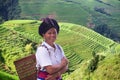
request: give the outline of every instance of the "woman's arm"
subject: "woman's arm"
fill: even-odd
[[[46,79],[47,80],[56,80],[56,77],[60,76],[59,77],[64,73],[65,73],[68,68],[68,65],[63,68],[58,72],[51,74],[48,75]]]
[[[58,71],[59,75],[63,74],[64,73],[68,70],[68,66],[69,62],[67,58],[64,58],[68,61],[67,62],[66,66],[61,69]]]
[[[68,69],[68,65],[65,66],[65,67],[61,69],[58,73],[60,74],[58,75],[61,75],[67,71]]]
[[[56,65],[50,65],[45,67],[46,71],[50,74],[51,74],[61,71],[63,68],[64,70],[64,66],[65,68],[68,64],[68,62],[67,58],[63,57],[65,58],[62,58],[61,63]]]

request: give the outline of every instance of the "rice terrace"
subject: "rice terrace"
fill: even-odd
[[[22,1],[24,0],[19,0],[19,3],[21,7],[21,11],[22,11],[20,15],[21,17],[17,19],[14,19],[3,20],[0,25],[0,80],[20,80],[17,72],[15,66],[14,61],[15,61],[35,53],[38,44],[42,42],[42,37],[39,36],[38,31],[38,26],[39,26],[41,22],[39,19],[50,14],[54,15],[58,21],[58,22],[60,26],[60,30],[56,43],[60,44],[63,48],[66,56],[69,60],[69,68],[67,72],[62,75],[63,76],[63,80],[120,80],[120,33],[119,35],[120,27],[120,22],[119,24],[120,18],[120,13],[113,13],[109,8],[114,9],[114,11],[118,11],[119,12],[120,0],[109,0],[111,1],[105,0],[86,0],[86,2],[83,0],[55,0],[57,1],[51,0],[28,0]],[[106,31],[104,34],[102,34],[94,30],[98,30],[98,27],[95,29],[93,29],[94,26],[98,26],[105,23],[104,22],[106,21],[107,29],[106,27],[105,31],[110,29],[110,31],[109,37]],[[92,28],[87,26],[88,25],[85,24],[89,22],[95,24]],[[79,9],[83,12],[80,12],[76,13],[76,16],[73,16],[74,12],[79,10]],[[68,7],[74,10],[74,7],[76,7],[76,11],[69,11]],[[95,4],[91,3],[87,4],[87,1],[92,2],[92,1],[97,4]],[[114,34],[115,32],[117,36],[112,37],[113,32]],[[4,19],[0,13],[0,20],[3,18]],[[64,12],[61,10],[63,9],[68,10]],[[77,14],[81,14],[83,16],[78,17],[79,15]],[[103,9],[100,6],[107,7]],[[39,15],[32,15],[34,14],[41,14]],[[53,3],[57,3],[54,6]],[[62,8],[58,10],[57,8],[61,8],[60,7]],[[0,8],[0,12],[1,12],[1,6]],[[93,18],[93,13],[95,15]],[[48,4],[47,6],[44,4]],[[30,5],[32,6],[34,7],[30,7]],[[38,13],[34,12],[38,11]],[[37,5],[40,4],[42,5]],[[69,6],[64,6],[67,5]],[[89,8],[87,7],[90,6]]]

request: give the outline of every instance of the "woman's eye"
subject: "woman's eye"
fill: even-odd
[[[55,34],[56,34],[56,32],[52,33]]]
[[[50,34],[52,33],[47,33]]]

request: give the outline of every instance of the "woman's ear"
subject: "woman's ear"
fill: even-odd
[[[46,34],[42,34],[43,39],[45,35]]]

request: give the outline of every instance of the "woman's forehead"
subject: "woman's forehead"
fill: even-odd
[[[56,28],[53,27],[51,28],[46,32],[51,31],[57,31]]]

